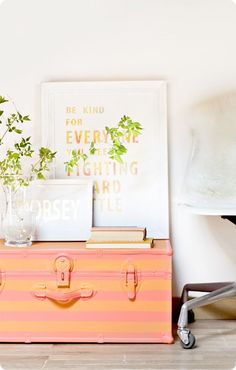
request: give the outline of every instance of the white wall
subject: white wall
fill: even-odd
[[[179,193],[190,148],[189,122],[186,113],[189,107],[198,101],[236,88],[236,50],[235,46],[236,24],[236,7],[231,0],[5,0],[0,7],[0,94],[8,94],[16,101],[20,110],[31,115],[33,123],[33,135],[35,142],[40,142],[40,83],[46,81],[127,80],[164,79],[168,81],[169,167],[170,179],[171,237],[174,252],[174,293],[179,294],[184,283],[190,282],[230,280],[235,279],[236,263],[236,227],[218,217],[206,217],[187,214],[175,204],[175,200]]]

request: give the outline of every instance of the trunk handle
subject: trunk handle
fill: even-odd
[[[88,298],[92,297],[93,293],[93,289],[85,289],[83,288],[78,290],[69,292],[60,292],[52,290],[50,291],[47,290],[43,291],[38,291],[34,292],[34,295],[38,298],[44,299],[47,298],[53,301],[60,303],[68,303],[74,300],[76,300],[82,298]]]

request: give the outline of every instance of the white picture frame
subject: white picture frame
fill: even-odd
[[[69,180],[52,179],[48,180],[35,180],[31,185],[29,202],[31,209],[35,216],[35,230],[33,238],[34,241],[84,241],[89,239],[92,225],[92,206],[93,186],[91,180]]]
[[[95,158],[90,158],[86,165],[81,164],[76,173],[70,176],[74,178],[92,178],[95,188],[93,226],[130,226],[147,227],[147,237],[164,238],[169,238],[168,183],[167,145],[167,122],[166,81],[109,81],[103,82],[50,82],[42,84],[42,129],[43,145],[47,145],[57,152],[53,177],[58,178],[67,178],[64,162],[69,159],[71,150],[80,148],[87,152],[91,138],[100,136],[100,142],[97,140],[101,155]],[[123,115],[129,116],[143,125],[143,131],[138,140],[126,144],[128,151],[124,158],[125,165],[121,168],[118,164],[105,164],[110,161],[105,154],[107,145],[102,138],[105,126],[114,127]]]

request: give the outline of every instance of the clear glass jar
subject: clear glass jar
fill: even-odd
[[[31,186],[27,185],[27,181],[22,180],[22,178],[15,176],[9,175],[5,175],[1,180],[4,197],[5,209],[2,215],[2,230],[5,241],[5,245],[11,247],[26,247],[32,245],[32,239],[35,228],[35,219],[36,221],[35,213],[31,210],[30,203],[30,197],[29,197]]]

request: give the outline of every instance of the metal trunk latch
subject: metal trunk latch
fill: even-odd
[[[70,285],[70,272],[72,271],[73,267],[73,262],[66,256],[62,255],[62,256],[57,257],[54,262],[54,270],[56,271],[57,277],[57,286],[60,287],[69,287]]]
[[[136,296],[136,288],[138,284],[138,279],[137,272],[134,265],[132,264],[128,264],[126,268],[125,279],[125,286],[128,298],[131,300],[134,300]]]

